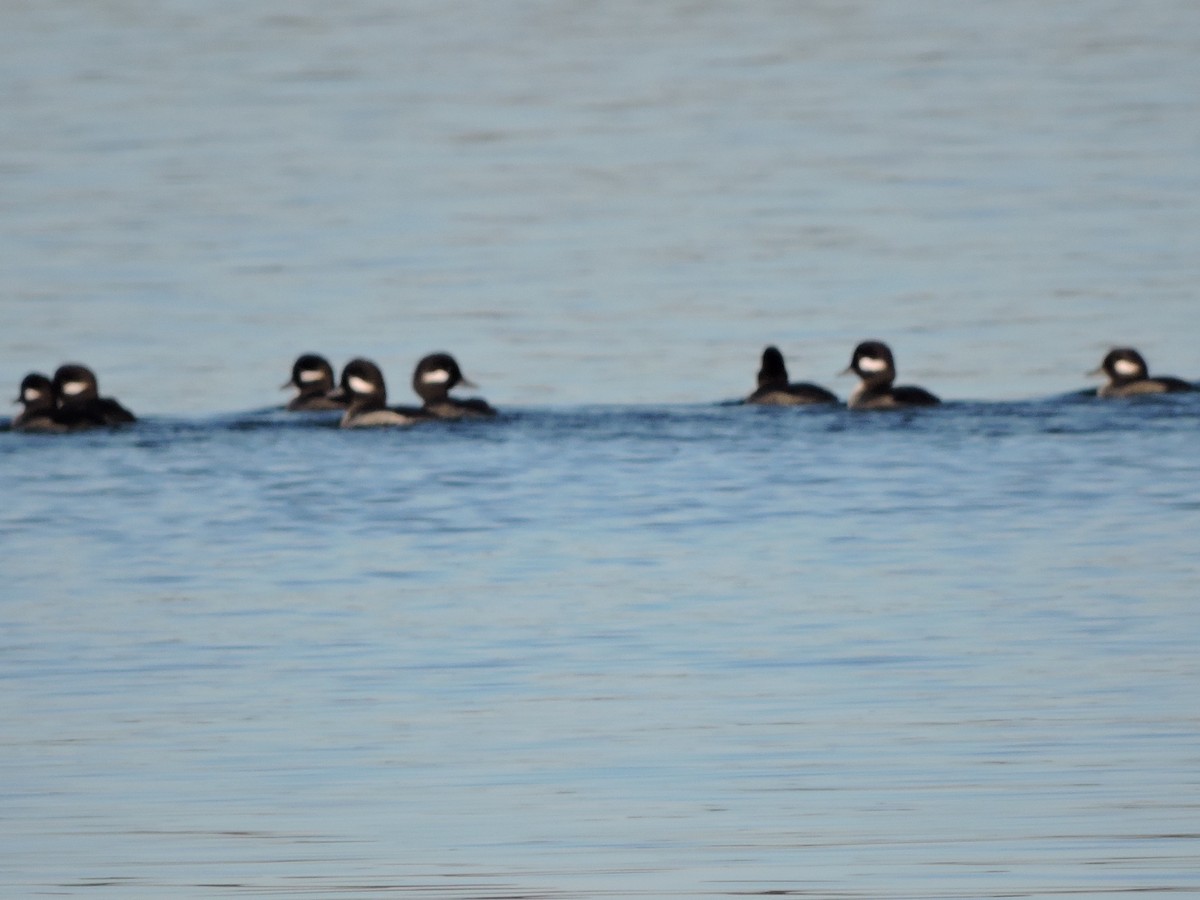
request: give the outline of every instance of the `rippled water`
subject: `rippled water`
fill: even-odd
[[[1196,379],[1200,13],[1189,4],[635,3],[143,3],[10,4],[0,38],[2,380],[80,358],[144,421],[124,430],[51,437],[0,432],[4,585],[0,592],[0,893],[6,896],[870,897],[1041,897],[1200,892],[1200,700],[1196,699],[1200,394],[1105,402],[1074,393],[1111,343],[1139,345],[1156,371]],[[413,361],[436,348],[453,350],[502,418],[361,433],[269,408],[298,352],[378,358],[400,403]],[[762,345],[778,342],[797,376],[834,386],[854,343],[871,335],[892,341],[903,373],[951,402],[902,415],[722,405],[750,390]]]
[[[4,612],[6,883],[19,894],[111,886],[119,895],[250,894],[517,896],[718,896],[773,891],[832,896],[951,897],[1196,890],[1196,518],[1200,505],[1194,438],[1200,407],[1192,397],[1129,405],[1067,399],[1029,404],[959,404],[902,416],[712,406],[512,411],[502,421],[359,433],[271,413],[201,422],[156,420],[125,432],[62,439],[2,435],[8,589]]]

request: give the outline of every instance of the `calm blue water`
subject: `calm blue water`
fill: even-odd
[[[111,2],[13,5],[0,32],[1,382],[78,358],[144,420],[128,430],[53,437],[0,432],[4,585],[0,590],[0,894],[5,896],[176,897],[248,896],[522,898],[799,896],[925,898],[1200,894],[1199,394],[1105,403],[1073,393],[1112,343],[1138,345],[1158,373],[1198,377],[1200,11],[1190,4],[698,3],[261,3]],[[358,433],[271,408],[298,352],[377,358],[399,403],[416,358],[448,348],[504,414],[499,420]],[[941,408],[891,415],[722,405],[749,392],[763,344],[779,343],[795,375],[850,392],[834,375],[865,336],[890,340],[903,374],[951,401]]]

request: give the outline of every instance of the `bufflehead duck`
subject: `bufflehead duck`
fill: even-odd
[[[767,346],[762,354],[760,370],[757,375],[758,388],[743,402],[750,404],[775,405],[786,406],[837,403],[838,399],[833,393],[819,386],[808,383],[789,383],[787,371],[782,353],[774,346]]]
[[[419,409],[404,408],[390,409],[386,407],[386,386],[381,372],[376,364],[367,359],[357,358],[347,364],[343,371],[338,395],[348,397],[349,403],[340,422],[340,428],[411,425],[428,417]]]
[[[494,416],[497,412],[485,400],[477,398],[462,399],[450,398],[448,391],[460,384],[470,387],[477,387],[464,376],[454,358],[447,353],[436,353],[424,357],[415,368],[411,386],[424,402],[423,410],[430,416],[445,419]]]
[[[1142,356],[1133,348],[1115,348],[1107,354],[1099,368],[1087,374],[1094,375],[1104,374],[1110,381],[1097,390],[1098,397],[1124,397],[1195,390],[1194,386],[1181,379],[1173,377],[1149,377],[1147,364]]]
[[[916,386],[893,386],[896,375],[894,359],[890,348],[882,342],[873,340],[860,343],[854,350],[850,366],[843,374],[854,372],[862,381],[849,398],[848,405],[850,409],[890,409],[940,404],[939,398],[924,389]]]
[[[333,369],[329,362],[322,356],[315,354],[304,354],[297,358],[292,369],[291,379],[282,385],[280,389],[294,388],[299,392],[286,406],[287,411],[320,411],[345,410],[349,404],[349,397],[334,393],[335,386]]]
[[[29,373],[22,381],[19,395],[13,402],[23,404],[23,409],[11,420],[10,427],[17,431],[44,433],[59,433],[103,424],[102,422],[64,413],[58,408],[56,394],[51,379],[40,373]]]
[[[101,416],[87,407],[64,409],[58,406],[58,400],[53,383],[48,377],[40,373],[30,373],[22,381],[19,395],[14,402],[23,404],[23,409],[13,419],[9,426],[14,430],[27,432],[58,433],[102,426],[106,424]]]
[[[19,394],[13,403],[23,404],[23,409],[11,420],[11,428],[15,430],[32,431],[47,431],[54,432],[67,430],[65,425],[56,420],[57,405],[53,384],[48,377],[40,373],[29,373],[22,381]]]
[[[116,400],[99,396],[98,385],[95,374],[88,367],[78,364],[64,364],[58,368],[53,379],[53,384],[60,409],[66,414],[97,419],[103,425],[115,425],[136,422],[136,417]]]

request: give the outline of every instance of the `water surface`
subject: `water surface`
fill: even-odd
[[[1196,379],[1200,13],[1190,4],[699,3],[263,2],[106,2],[10,5],[0,35],[0,240],[3,380],[80,358],[144,421],[126,430],[49,437],[0,432],[4,588],[0,590],[0,892],[6,896],[170,897],[1032,897],[1200,893],[1197,667],[1198,395],[1108,403],[1074,393],[1112,343],[1140,346],[1154,371]],[[297,353],[377,358],[399,403],[417,357],[448,348],[503,414],[500,420],[359,433],[272,408]],[[750,391],[762,346],[778,343],[796,376],[850,392],[835,375],[866,336],[892,343],[903,375],[947,398],[945,407],[893,415],[721,405]]]

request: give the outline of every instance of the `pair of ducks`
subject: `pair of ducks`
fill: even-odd
[[[855,373],[862,381],[848,400],[850,409],[893,409],[937,405],[940,399],[922,388],[913,386],[895,386],[896,369],[893,354],[885,343],[873,340],[861,343],[854,349],[850,366],[841,374]],[[1195,390],[1194,386],[1180,379],[1168,376],[1151,378],[1144,358],[1133,348],[1115,348],[1106,355],[1099,368],[1087,374],[1108,376],[1108,383],[1096,390],[1099,397],[1125,397]],[[816,385],[805,383],[790,383],[782,354],[772,345],[763,351],[757,390],[745,399],[747,403],[770,405],[802,405],[840,402],[833,393]]]
[[[72,363],[59,366],[52,379],[40,373],[29,373],[22,381],[19,395],[14,402],[22,404],[23,408],[13,419],[10,426],[13,430],[43,433],[59,433],[136,422],[136,417],[116,400],[100,396],[97,379],[92,369],[80,364]]]
[[[323,356],[305,353],[294,362],[291,379],[281,387],[296,389],[298,393],[285,407],[291,411],[343,411],[340,427],[344,428],[410,425],[429,420],[495,416],[496,412],[486,401],[476,398],[460,399],[449,396],[449,391],[458,385],[477,387],[463,375],[457,361],[447,353],[435,353],[422,358],[414,369],[412,387],[424,403],[421,407],[388,407],[385,381],[379,367],[370,360],[358,357],[345,365],[339,384],[335,387],[333,367]]]
[[[940,399],[920,386],[895,386],[896,369],[892,351],[885,343],[873,340],[860,343],[853,352],[850,366],[840,374],[854,373],[860,377],[860,384],[847,401],[850,409],[891,409],[937,405]],[[773,345],[764,350],[757,378],[758,388],[744,401],[751,404],[782,405],[834,404],[840,402],[835,394],[817,385],[806,383],[789,383],[787,370],[781,352]]]

